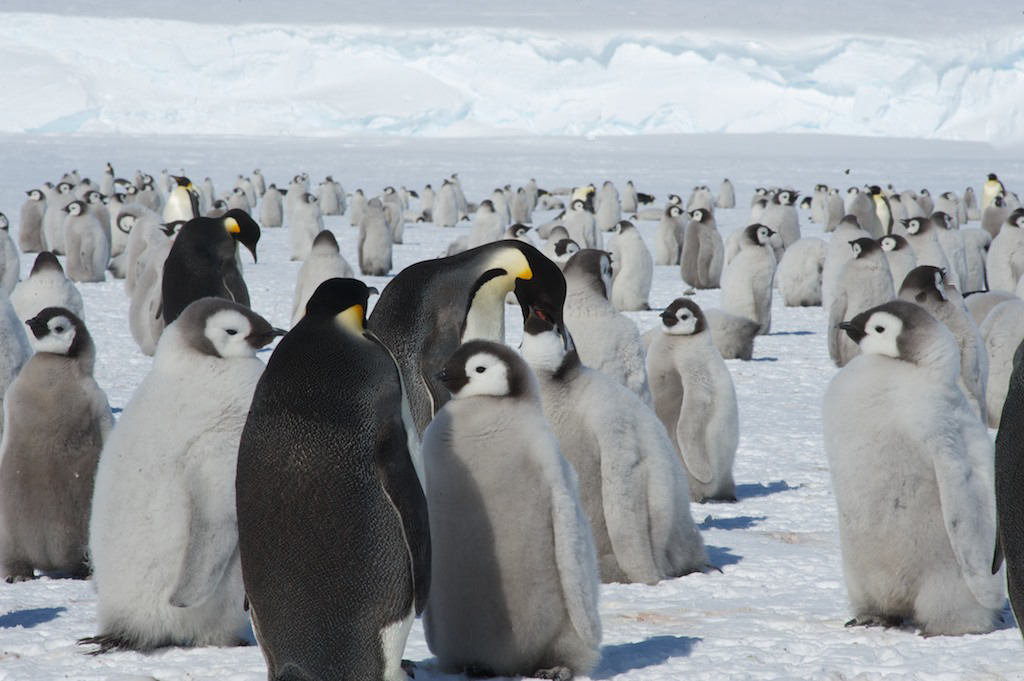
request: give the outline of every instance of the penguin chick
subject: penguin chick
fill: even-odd
[[[301,196],[301,200],[294,203],[292,211],[289,215],[289,231],[292,261],[303,261],[308,257],[315,238],[324,228],[323,216],[317,197],[309,193],[305,193]]]
[[[916,258],[913,249],[904,237],[898,234],[889,234],[877,240],[883,251],[887,260],[892,278],[894,290],[898,290],[905,279],[907,274],[916,267]]]
[[[4,214],[0,212],[0,289],[9,296],[20,279],[20,256],[16,245],[9,232],[9,221]]]
[[[730,180],[726,178],[721,182],[715,204],[715,208],[728,209],[735,208],[735,190]]]
[[[566,299],[564,307],[564,320],[572,337],[580,360],[587,366],[602,372],[627,388],[648,405],[652,404],[645,364],[645,356],[636,323],[617,309],[608,298],[611,288],[612,269],[610,255],[603,251],[585,249],[572,256],[563,270],[566,282]]]
[[[987,414],[989,427],[998,429],[1007,396],[1014,365],[1013,360],[1016,349],[1024,339],[1024,300],[1015,297],[993,307],[979,327],[979,332],[985,344],[985,348],[989,361],[986,395]]]
[[[822,416],[826,450],[839,516],[843,572],[854,617],[847,625],[896,625],[909,618],[926,635],[954,635],[989,632],[995,627],[1004,598],[1001,575],[992,575],[992,550],[996,535],[991,438],[957,385],[959,365],[956,341],[945,326],[916,304],[895,300],[860,313],[842,327],[859,344],[861,353],[834,376],[825,395]]]
[[[260,223],[263,228],[274,228],[283,226],[283,203],[287,190],[281,190],[277,188],[275,184],[271,183],[267,188],[262,200],[260,207]]]
[[[833,302],[829,309],[829,319],[827,328],[829,355],[837,367],[843,367],[859,352],[859,348],[838,325],[859,312],[893,300],[895,296],[892,277],[888,267],[888,262],[880,245],[870,238],[860,238],[849,243],[855,255],[843,265],[836,283]]]
[[[366,276],[384,276],[390,273],[393,266],[392,261],[392,249],[393,239],[385,217],[383,203],[375,197],[367,203],[363,216],[359,223],[358,256],[361,273]]]
[[[365,328],[365,313],[371,289],[353,278],[323,281],[308,302],[304,318],[278,343],[256,388],[238,448],[236,491],[239,547],[244,583],[254,629],[268,666],[268,678],[405,680],[400,658],[415,615],[422,612],[431,583],[431,540],[420,474],[422,466],[398,368],[391,353]]]
[[[67,308],[47,307],[27,321],[36,352],[25,364],[5,393],[3,438],[0,447],[0,572],[8,582],[33,579],[34,570],[82,579],[90,573],[86,552],[93,482],[101,449],[114,422],[106,395],[93,378],[95,347],[85,324]]]
[[[741,249],[729,265],[722,279],[721,304],[725,311],[744,316],[759,323],[759,334],[764,335],[770,333],[772,286],[776,265],[771,239],[774,232],[764,225],[755,223],[745,228],[742,233]]]
[[[706,209],[696,209],[690,212],[690,220],[686,228],[681,257],[681,277],[684,282],[695,289],[710,289],[719,287],[722,273],[724,258],[724,244],[712,213]]]
[[[42,239],[42,223],[46,205],[44,194],[40,189],[33,189],[26,192],[28,197],[21,207],[20,212],[18,236],[18,241],[21,251],[27,253],[44,251]]]
[[[913,249],[917,266],[929,265],[939,268],[946,272],[953,272],[936,234],[936,230],[930,218],[922,217],[920,218],[911,218],[901,223],[905,231],[904,237]]]
[[[341,254],[336,238],[330,230],[323,230],[315,238],[309,254],[299,271],[293,299],[292,314],[292,326],[295,326],[305,313],[305,305],[322,282],[332,278],[351,278],[355,275],[353,269]]]
[[[453,394],[424,432],[423,449],[432,546],[431,591],[424,617],[425,637],[443,672],[567,679],[589,673],[598,661],[601,631],[598,609],[599,574],[593,538],[579,498],[577,476],[563,456],[542,411],[536,380],[526,363],[509,347],[478,339],[464,344],[446,362],[438,377]]]
[[[857,218],[852,215],[846,215],[838,223],[832,233],[828,243],[828,248],[822,274],[822,297],[823,307],[827,308],[832,304],[833,293],[842,265],[855,256],[849,245],[850,242],[860,238],[870,238],[868,232],[862,229]]]
[[[1024,208],[1019,208],[1009,215],[998,234],[993,238],[986,257],[986,269],[989,288],[993,290],[1014,291],[1024,272]]]
[[[613,277],[610,301],[621,311],[634,311],[651,309],[648,302],[653,279],[653,260],[639,232],[631,221],[624,220],[615,225],[611,230],[615,237],[610,247],[613,265]]]
[[[32,353],[32,349],[27,336],[25,324],[20,320],[6,293],[0,290],[0,436],[3,432],[3,397],[10,385]]]
[[[778,290],[784,305],[791,307],[822,306],[822,278],[828,247],[824,241],[815,237],[803,237],[792,244],[786,249],[776,271],[776,281]]]
[[[686,298],[676,298],[662,314],[662,333],[655,335],[648,350],[647,365],[656,413],[668,432],[688,475],[691,496],[694,501],[736,501],[732,469],[739,440],[738,410],[734,386],[729,371],[713,343],[703,312],[695,302]]]
[[[684,225],[682,217],[684,210],[682,206],[670,203],[666,205],[657,228],[655,239],[654,258],[655,264],[661,266],[674,266],[679,264],[680,256],[684,241]]]
[[[244,306],[219,298],[205,298],[192,302],[163,332],[150,370],[132,396],[102,452],[96,478],[89,546],[98,598],[98,634],[79,643],[99,645],[98,653],[114,650],[145,650],[166,646],[232,646],[243,642],[247,631],[236,525],[234,482],[238,443],[255,388],[264,366],[255,353],[280,334],[267,321]]]
[[[19,319],[26,322],[47,307],[61,307],[69,309],[80,319],[84,320],[84,307],[81,295],[74,283],[67,278],[57,258],[52,252],[42,251],[36,258],[29,276],[17,284],[10,297],[11,303]]]
[[[95,216],[88,213],[84,203],[76,200],[68,204],[65,209],[67,216],[64,228],[65,236],[67,276],[74,282],[105,282],[106,267],[109,260],[110,246],[101,223]]]
[[[580,497],[594,535],[602,581],[653,583],[703,569],[708,564],[703,542],[690,514],[690,492],[685,473],[661,422],[651,408],[624,386],[602,373],[582,364],[576,352],[566,349],[553,324],[534,314],[527,319],[520,353],[534,371],[539,383],[542,408],[554,432],[561,451],[579,477]]]

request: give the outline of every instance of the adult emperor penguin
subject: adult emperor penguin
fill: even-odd
[[[986,407],[986,397],[988,369],[988,355],[977,325],[967,310],[962,298],[956,288],[946,283],[943,270],[929,265],[919,265],[907,275],[898,292],[899,298],[918,304],[947,326],[955,337],[960,354],[960,381],[969,403],[974,407],[982,422],[987,422]]]
[[[690,220],[687,226],[683,244],[680,267],[682,280],[694,289],[711,289],[719,287],[724,263],[724,242],[717,228],[713,214],[707,209],[698,208],[690,212]]]
[[[776,271],[776,284],[784,305],[789,306],[822,306],[822,279],[824,266],[828,250],[827,243],[816,237],[803,237],[792,244],[786,249]]]
[[[68,279],[56,256],[48,251],[42,251],[36,258],[29,276],[17,284],[10,297],[11,303],[20,319],[25,323],[46,307],[61,307],[69,309],[80,319],[85,320],[83,300],[80,293],[74,283]]]
[[[1005,188],[1003,184],[995,173],[990,173],[983,184],[981,202],[979,207],[982,209],[992,204],[996,196],[1001,194],[1005,194]]]
[[[246,246],[255,259],[260,232],[258,226],[244,210],[232,209],[220,218],[194,218],[182,226],[165,261],[162,283],[162,316],[168,326],[194,300],[210,296],[229,299],[248,307],[250,303],[248,290],[236,262],[236,242]]]
[[[615,236],[609,245],[613,263],[613,277],[611,295],[611,301],[621,311],[634,311],[651,309],[648,302],[653,279],[653,259],[642,237],[633,223],[627,220],[622,220],[610,230]]]
[[[1020,622],[1024,617],[1024,544],[1021,540],[1021,532],[1024,525],[1024,497],[1019,493],[1024,480],[1024,341],[1016,348],[1012,362],[1012,373],[1009,378],[1006,397],[995,442],[995,494],[998,524],[998,543],[992,572],[998,569],[1000,556],[1005,557],[1008,595],[1015,616]]]
[[[1015,297],[993,307],[979,327],[979,332],[984,341],[989,361],[989,368],[986,395],[987,414],[989,427],[998,428],[1007,397],[1014,366],[1013,362],[1016,349],[1024,339],[1024,300]]]
[[[406,680],[401,664],[402,654],[414,616],[422,611],[430,584],[430,538],[426,502],[420,480],[422,468],[399,373],[393,356],[365,327],[365,312],[371,289],[355,279],[333,279],[323,282],[308,302],[306,315],[278,344],[256,389],[238,450],[236,489],[239,546],[245,590],[255,631],[273,680],[334,678]],[[300,494],[303,503],[290,503]]]
[[[986,257],[986,268],[989,288],[993,290],[1014,291],[1024,272],[1024,207],[1014,211],[1006,220],[1002,228],[992,241]]]
[[[33,189],[26,192],[28,197],[21,207],[19,221],[18,242],[22,252],[39,252],[44,250],[42,239],[42,226],[46,203],[43,192],[39,189]]]
[[[566,298],[564,306],[564,322],[572,336],[580,360],[587,366],[600,371],[626,387],[649,406],[652,402],[645,364],[645,353],[641,343],[636,323],[616,308],[609,299],[611,288],[612,268],[610,255],[606,252],[593,249],[584,249],[571,256],[562,271],[566,281]]]
[[[960,364],[955,340],[946,327],[915,303],[893,301],[860,313],[844,325],[844,330],[860,344],[861,354],[835,375],[825,395],[822,418],[826,450],[838,511],[844,576],[854,617],[847,625],[897,625],[909,618],[926,635],[954,635],[992,631],[1005,599],[1000,575],[992,575],[992,554],[996,536],[992,440],[956,383]]]
[[[630,390],[603,373],[582,364],[577,353],[567,347],[554,324],[532,313],[525,324],[521,353],[537,377],[543,411],[551,425],[561,451],[577,473],[581,501],[593,531],[602,581],[652,583],[702,569],[708,565],[703,543],[690,514],[690,492],[685,471],[656,413]]]
[[[99,645],[98,653],[116,649],[146,650],[166,646],[231,646],[244,642],[248,630],[238,551],[234,482],[239,439],[263,365],[255,353],[281,333],[245,306],[219,298],[204,298],[191,303],[162,335],[150,370],[129,401],[101,455],[92,506],[89,547],[98,599],[98,634],[80,642]],[[159,417],[172,412],[174,419]]]
[[[432,550],[431,591],[423,621],[427,641],[443,672],[564,679],[591,672],[598,660],[601,631],[598,609],[599,572],[592,534],[579,497],[577,477],[562,453],[541,408],[536,379],[522,358],[505,345],[476,339],[461,346],[445,364],[439,378],[453,394],[424,432],[423,448]]]
[[[912,248],[904,237],[898,234],[888,234],[877,240],[887,259],[895,291],[899,289],[906,276],[916,265],[916,257]]]
[[[86,211],[86,205],[80,200],[70,202],[65,209],[67,216],[64,229],[65,237],[67,276],[74,282],[105,282],[106,269],[109,261],[110,246],[102,225],[98,219]]]
[[[758,323],[760,327],[759,334],[764,335],[770,333],[772,287],[776,264],[771,242],[773,231],[764,225],[756,223],[744,228],[741,238],[741,250],[733,259],[724,273],[721,289],[721,305],[725,311],[744,316]]]
[[[332,278],[351,278],[355,275],[352,267],[341,254],[336,238],[330,230],[323,230],[315,238],[309,255],[305,260],[298,273],[292,305],[292,326],[295,326],[305,313],[306,304],[321,283]]]
[[[735,486],[732,469],[739,440],[738,406],[732,379],[728,369],[714,345],[702,310],[693,300],[677,297],[662,314],[662,333],[656,333],[648,350],[647,365],[656,413],[668,432],[688,475],[691,496],[694,501],[735,501]]]
[[[387,223],[383,204],[377,197],[368,201],[359,226],[358,249],[358,258],[361,273],[365,276],[384,276],[390,273],[393,266],[392,258],[393,240],[391,231]]]
[[[381,294],[369,319],[369,329],[394,353],[405,382],[416,427],[420,433],[448,398],[448,392],[435,376],[447,359],[462,342],[477,338],[503,342],[505,322],[504,300],[507,293],[514,290],[525,319],[531,307],[539,310],[561,325],[566,290],[565,280],[558,267],[535,248],[518,240],[502,240],[444,258],[415,263],[397,273]]]
[[[299,201],[295,202],[289,215],[288,225],[291,248],[291,261],[302,261],[308,257],[315,238],[324,228],[323,215],[317,197],[309,193],[304,193]]]
[[[66,308],[48,307],[27,322],[36,351],[10,385],[4,399],[4,428],[0,452],[0,572],[8,582],[32,579],[35,569],[84,579],[89,573],[86,551],[93,483],[100,451],[114,422],[106,396],[93,377],[95,346],[86,327],[79,318]]]
[[[671,203],[666,205],[656,231],[654,253],[654,264],[661,266],[667,265],[674,266],[679,264],[681,250],[683,245],[684,233],[686,224],[683,220],[684,209],[681,205]]]
[[[201,215],[199,205],[199,193],[188,178],[184,176],[171,176],[175,183],[164,205],[162,215],[165,223],[177,221],[188,221]]]
[[[849,242],[855,257],[844,263],[837,280],[832,303],[829,309],[829,319],[827,328],[829,355],[838,368],[844,367],[859,351],[859,347],[838,325],[860,312],[895,299],[895,292],[892,278],[884,252],[878,242],[865,237]]]

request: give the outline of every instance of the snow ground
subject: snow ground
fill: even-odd
[[[819,403],[835,369],[829,361],[824,334],[826,318],[820,308],[784,308],[776,301],[772,335],[757,339],[754,362],[729,361],[740,403],[741,440],[735,468],[739,502],[692,506],[718,572],[690,575],[656,585],[602,586],[603,660],[591,679],[651,680],[690,679],[1024,679],[1024,648],[1008,609],[1003,627],[985,636],[923,638],[911,630],[845,629],[849,615],[842,578],[835,510],[822,443]],[[642,192],[686,194],[697,183],[716,189],[724,176],[736,184],[738,208],[716,214],[724,234],[746,225],[748,199],[756,185],[791,185],[807,193],[818,181],[844,187],[871,182],[941,192],[979,186],[988,172],[997,172],[1011,190],[1024,187],[1024,161],[983,144],[811,136],[710,135],[579,138],[430,139],[386,137],[350,139],[130,136],[0,135],[0,209],[16,222],[24,191],[73,168],[97,178],[108,160],[126,177],[139,167],[155,175],[163,168],[212,178],[220,191],[229,189],[235,175],[260,167],[268,180],[282,184],[299,171],[309,172],[314,183],[330,173],[350,191],[361,187],[369,196],[389,184],[418,190],[457,171],[470,201],[486,198],[495,186],[523,184],[532,176],[545,187],[632,179]],[[89,583],[45,579],[0,587],[0,680],[72,678],[84,681],[185,680],[260,681],[267,675],[259,649],[168,649],[149,654],[113,653],[97,658],[85,656],[73,641],[95,633],[95,598]],[[126,321],[128,301],[118,280],[81,285],[88,324],[98,347],[96,376],[115,408],[123,407],[150,364],[132,342]],[[279,327],[288,325],[293,283],[300,264],[290,262],[285,230],[264,230],[259,264],[245,263],[254,309]],[[436,255],[466,226],[449,230],[410,224],[405,245],[395,246],[396,268]],[[410,637],[405,657],[420,662],[418,681],[463,680],[434,671],[419,622]],[[651,305],[662,308],[685,289],[675,268],[657,267]],[[354,263],[356,230],[337,217],[327,219],[349,261]],[[509,310],[509,342],[517,342],[522,330],[517,310]],[[630,314],[643,329],[653,326],[658,311]],[[700,305],[717,306],[718,290],[697,293]],[[803,212],[804,235],[821,234]],[[650,239],[655,223],[640,223],[641,232]],[[24,257],[21,272],[28,274],[33,257]],[[368,278],[380,288],[388,278]]]

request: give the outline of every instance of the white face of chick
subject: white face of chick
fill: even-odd
[[[678,322],[670,326],[663,323],[663,330],[666,334],[684,336],[693,335],[696,331],[698,320],[693,311],[686,307],[681,307],[674,313]]]
[[[551,372],[558,370],[564,359],[566,353],[565,344],[554,328],[537,334],[525,333],[520,348],[521,354],[528,364],[533,368]]]
[[[861,254],[862,250],[861,245],[854,242],[850,243],[855,258]]]
[[[478,395],[491,396],[504,396],[510,393],[510,385],[507,364],[498,357],[490,353],[483,352],[472,355],[468,358],[465,365],[466,383],[458,393],[453,394],[453,398],[462,399]]]
[[[897,341],[903,330],[903,321],[889,312],[876,312],[870,316],[865,327],[865,336],[860,340],[859,347],[864,354],[877,354],[899,359],[900,355]]]
[[[880,243],[881,248],[886,251],[892,251],[896,250],[897,243],[894,238],[888,237],[883,237]]]
[[[34,333],[29,335],[36,352],[67,355],[75,339],[76,333],[76,327],[70,318],[58,314],[47,321],[47,333],[41,338],[35,337]]]
[[[236,310],[219,310],[207,318],[204,330],[204,334],[211,343],[219,356],[225,358],[250,358],[255,356],[257,350],[246,340],[252,331],[250,320]]]
[[[913,234],[918,234],[922,228],[923,222],[919,219],[915,218],[910,220],[906,226],[908,233]]]
[[[762,245],[768,244],[773,233],[769,228],[765,226],[761,226],[756,230],[757,239],[758,243]]]

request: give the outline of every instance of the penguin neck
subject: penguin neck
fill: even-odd
[[[477,339],[503,343],[505,338],[505,296],[511,289],[503,283],[502,278],[496,278],[489,281],[477,290],[469,305],[463,327],[461,339],[463,343]]]

